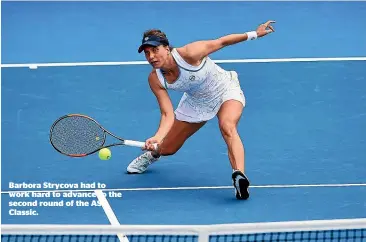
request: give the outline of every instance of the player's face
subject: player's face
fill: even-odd
[[[168,52],[167,48],[161,45],[156,47],[151,46],[145,47],[144,51],[147,61],[155,68],[161,68],[164,64],[165,63],[168,56]]]

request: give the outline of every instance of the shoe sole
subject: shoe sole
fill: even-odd
[[[127,174],[140,174],[142,173],[136,172],[127,172]]]
[[[236,198],[241,200],[245,200],[249,198],[249,193],[248,189],[250,184],[249,180],[244,176],[238,172],[236,172],[232,174],[233,183],[236,193]]]
[[[250,184],[249,185],[249,181],[245,179],[240,179],[239,177],[239,187],[240,193],[238,191],[236,187],[235,187],[237,191],[236,192],[236,198],[240,200],[245,200],[249,198],[249,193],[248,189]],[[239,193],[240,194],[242,195],[240,197]]]
[[[128,174],[141,174],[144,172],[134,171],[127,171]]]

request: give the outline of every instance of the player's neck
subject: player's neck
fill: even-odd
[[[169,57],[164,64],[161,69],[163,73],[174,73],[177,69],[177,64],[171,54],[170,55]]]

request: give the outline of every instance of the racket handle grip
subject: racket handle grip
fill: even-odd
[[[125,145],[130,146],[138,147],[142,148],[145,147],[145,142],[134,141],[130,140],[125,140],[124,143]],[[158,144],[156,143],[153,145],[155,150],[159,149],[158,148]]]
[[[124,144],[128,146],[133,146],[143,148],[145,146],[145,142],[134,141],[130,140],[126,140],[125,139]]]

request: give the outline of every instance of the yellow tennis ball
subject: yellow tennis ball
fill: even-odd
[[[111,151],[107,148],[102,148],[99,152],[99,158],[102,160],[109,160],[111,157]]]

